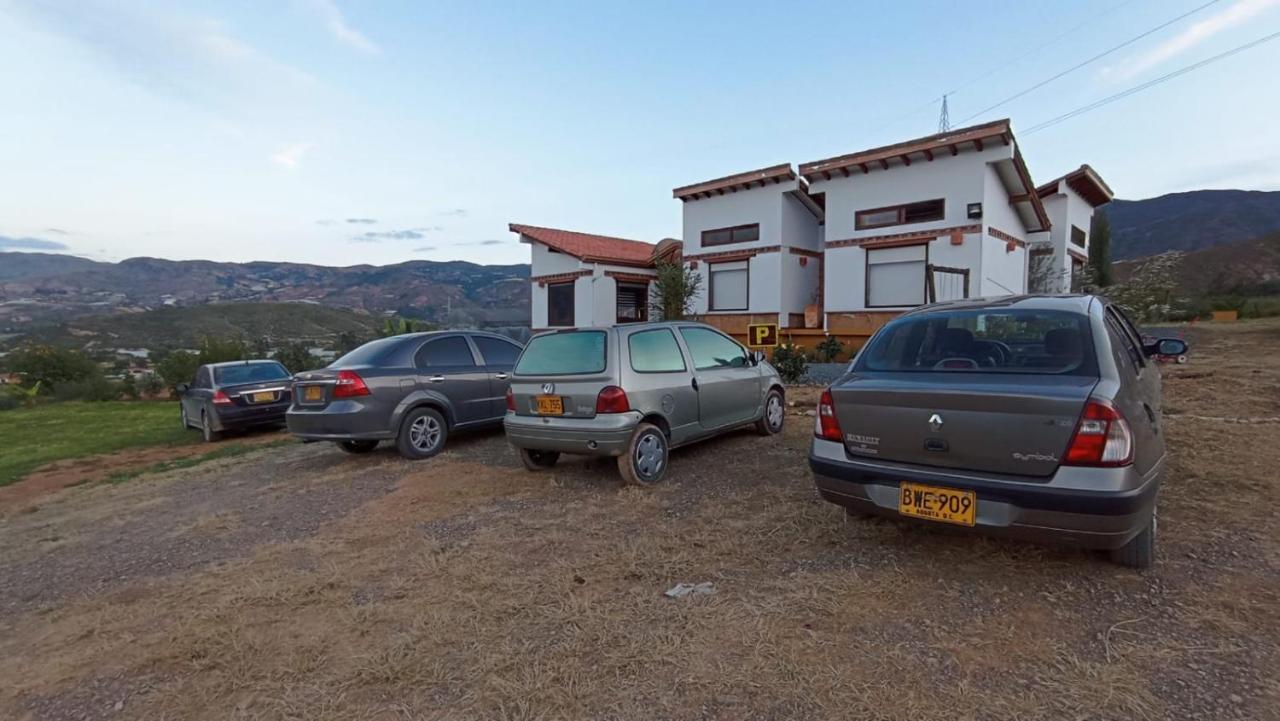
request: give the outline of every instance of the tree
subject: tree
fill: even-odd
[[[414,320],[398,316],[394,316],[386,319],[379,337],[390,337],[398,335],[417,332],[417,326]]]
[[[139,397],[139,390],[134,376],[130,373],[126,372],[123,376],[119,385],[120,392],[130,400],[137,400]]]
[[[180,383],[189,383],[193,380],[197,367],[201,364],[198,356],[188,351],[178,350],[163,355],[156,364],[156,372],[164,381],[167,386],[171,388]]]
[[[682,320],[692,312],[693,299],[697,297],[701,289],[701,277],[696,271],[681,264],[664,261],[659,261],[656,267],[656,277],[650,288],[650,304],[655,320]]]
[[[1090,274],[1090,280],[1099,287],[1109,287],[1114,281],[1111,257],[1110,244],[1111,240],[1109,219],[1104,211],[1097,211],[1093,217],[1089,237],[1089,252],[1088,263]]]
[[[309,349],[304,343],[296,341],[284,344],[276,351],[272,358],[280,363],[292,373],[296,373],[321,367],[325,364],[315,355]]]
[[[39,384],[46,389],[53,390],[60,384],[71,384],[85,382],[102,377],[101,367],[82,352],[48,345],[36,345],[21,349],[10,354],[5,361],[11,370],[22,375],[27,384]]]
[[[238,339],[223,339],[207,336],[201,341],[198,358],[199,365],[229,361],[246,360],[250,358],[249,351],[244,342]]]
[[[1104,292],[1112,301],[1119,305],[1138,323],[1167,320],[1184,301],[1174,296],[1177,286],[1177,273],[1184,254],[1179,251],[1168,251],[1146,259],[1125,281],[1113,284]]]

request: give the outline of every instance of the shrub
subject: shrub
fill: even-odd
[[[834,362],[844,350],[844,344],[838,340],[835,336],[828,335],[822,342],[816,345],[815,350],[817,357],[821,362],[828,363]]]
[[[118,385],[99,375],[86,380],[62,383],[54,388],[53,396],[56,401],[106,401],[117,400],[122,393]]]
[[[785,383],[797,383],[803,378],[807,370],[808,360],[803,349],[788,341],[776,347],[771,362]]]

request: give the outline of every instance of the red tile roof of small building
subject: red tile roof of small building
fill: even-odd
[[[656,246],[648,242],[557,229],[511,223],[509,230],[584,261],[610,263],[646,267],[651,265]]]

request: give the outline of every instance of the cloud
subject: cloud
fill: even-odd
[[[1124,66],[1118,69],[1118,74],[1125,78],[1133,77],[1180,55],[1224,31],[1244,23],[1270,8],[1280,5],[1280,0],[1239,0],[1217,14],[1195,23],[1181,33],[1161,43]]]
[[[452,244],[455,246],[492,246],[505,244],[507,241],[495,239],[486,239],[484,240],[458,243]]]
[[[438,216],[451,217],[466,217],[468,214],[468,210],[461,208],[456,208],[437,213]]]
[[[337,220],[328,219],[316,220],[315,223],[318,225],[327,226],[331,226],[337,224]]]
[[[376,224],[378,220],[370,218],[347,218],[345,222],[349,224]]]
[[[65,243],[38,238],[30,237],[16,237],[0,236],[0,250],[65,250],[69,248]]]
[[[369,231],[351,238],[351,242],[362,243],[376,243],[385,240],[418,240],[425,239],[428,233],[443,230],[442,226],[429,226],[400,230],[378,231]]]
[[[239,38],[221,21],[181,13],[168,4],[144,5],[113,0],[81,0],[72,3],[17,0],[10,5],[35,26],[77,42],[94,57],[96,65],[116,71],[130,81],[164,97],[202,105],[215,105],[229,112],[257,115],[274,111],[293,111],[301,93],[309,93],[321,85],[313,75],[275,59]]]
[[[314,12],[322,19],[333,37],[348,46],[369,54],[377,54],[381,52],[380,47],[364,35],[350,26],[341,11],[333,0],[311,0],[309,4]]]
[[[71,235],[71,232],[64,229],[53,227],[45,228],[45,232],[51,233],[64,236]]]
[[[413,252],[432,252],[438,249],[434,246],[424,246],[418,247],[413,249]]]
[[[311,149],[312,145],[308,143],[295,143],[280,149],[269,157],[270,161],[276,164],[289,169],[294,169],[302,159]]]

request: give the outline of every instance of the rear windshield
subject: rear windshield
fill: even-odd
[[[397,346],[401,339],[396,337],[390,337],[371,341],[360,346],[340,357],[331,363],[329,367],[341,368],[355,366],[376,365],[379,359],[387,352]]]
[[[535,337],[524,350],[513,371],[519,375],[570,375],[599,373],[604,371],[606,364],[605,348],[606,334],[602,331],[575,331],[556,333]]]
[[[249,364],[214,368],[216,384],[225,386],[287,379],[291,377],[288,371],[281,365],[277,363],[255,363]]]
[[[856,371],[936,371],[944,372],[1091,375],[1096,373],[1088,316],[1062,311],[980,309],[968,311],[944,311],[904,317],[889,324],[872,339],[855,366]]]

